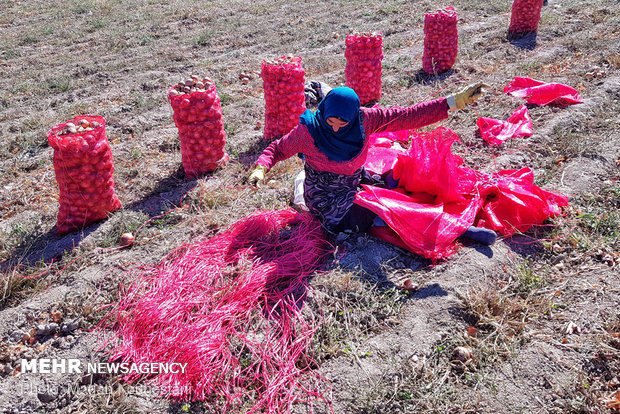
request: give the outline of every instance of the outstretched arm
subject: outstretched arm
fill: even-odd
[[[287,134],[280,138],[274,141],[266,148],[258,159],[256,165],[265,167],[266,171],[269,171],[275,164],[301,152],[304,152],[307,135],[309,134],[305,125],[299,124]]]
[[[376,108],[363,108],[365,133],[369,135],[376,132],[408,130],[420,128],[435,123],[448,117],[448,112],[449,108],[447,98],[441,98],[436,100],[420,103],[416,105],[408,107]]]
[[[459,110],[474,102],[485,93],[486,84],[480,82],[468,86],[457,93],[448,97],[420,103],[414,106],[402,108],[396,107],[384,109],[380,108],[362,108],[365,118],[365,126],[367,135],[377,132],[415,129],[432,124],[448,117],[448,110]]]

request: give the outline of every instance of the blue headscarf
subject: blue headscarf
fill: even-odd
[[[359,98],[353,89],[346,87],[338,87],[331,90],[320,103],[315,114],[307,109],[300,117],[300,123],[306,125],[317,147],[332,161],[349,161],[360,153],[364,145],[364,133],[361,119],[360,102]],[[338,117],[349,123],[345,126],[335,131],[325,120],[330,117]]]

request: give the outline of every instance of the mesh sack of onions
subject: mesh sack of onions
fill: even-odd
[[[543,4],[543,0],[514,0],[511,11],[511,20],[509,28],[509,36],[514,37],[537,31],[541,16],[541,12]]]
[[[224,150],[226,139],[223,121],[221,103],[214,82],[208,79],[201,79],[193,75],[192,78],[171,87],[168,92],[168,97],[174,112],[173,117],[178,130],[181,147],[182,163],[186,176],[193,178],[211,172],[225,164],[229,158]]]
[[[381,34],[377,33],[354,33],[348,35],[345,42],[346,47],[345,52],[346,63],[345,74],[346,86],[355,90],[359,97],[362,105],[380,100],[382,91],[382,70],[383,48],[383,39]]]
[[[423,71],[429,74],[438,74],[450,70],[455,63],[458,53],[458,43],[457,14],[452,7],[425,14],[424,29],[425,36],[424,43],[424,50],[422,60]]]
[[[94,222],[107,218],[108,214],[120,208],[121,204],[114,190],[114,181],[113,177],[114,167],[111,149],[105,131],[105,119],[100,116],[92,116],[82,115],[55,126],[48,131],[47,136],[49,144],[54,150],[53,160],[56,179],[59,186],[59,210],[57,220],[57,234],[65,234],[74,230],[81,229]]]
[[[265,105],[265,118],[264,135],[265,139],[272,139],[286,134],[299,123],[299,116],[306,110],[305,97],[305,71],[301,62],[301,57],[286,56],[273,60],[262,62],[261,75],[263,82]]]

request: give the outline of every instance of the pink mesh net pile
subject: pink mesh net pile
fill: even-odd
[[[217,236],[179,247],[158,265],[139,269],[135,281],[121,291],[119,303],[100,327],[112,328],[113,335],[106,344],[112,347],[110,360],[137,363],[158,361],[187,364],[185,374],[164,373],[148,378],[133,373],[122,379],[132,382],[142,379],[160,387],[163,394],[174,399],[202,400],[214,412],[280,413],[289,412],[294,403],[310,403],[322,400],[328,384],[313,369],[316,365],[309,355],[316,322],[311,313],[301,311],[308,286],[308,278],[320,265],[330,251],[319,222],[310,215],[301,215],[290,209],[279,211],[261,211],[242,219]]]
[[[382,34],[374,33],[368,34],[349,34],[346,38],[345,42],[346,46],[345,54],[346,62],[345,73],[346,85],[354,90],[358,95],[362,105],[380,100],[382,92],[382,70],[383,48],[383,38]]]
[[[81,229],[94,222],[107,218],[108,214],[120,208],[121,204],[114,190],[114,181],[113,177],[114,167],[111,149],[105,131],[105,119],[100,116],[81,115],[53,127],[47,133],[48,142],[54,150],[53,160],[56,179],[59,186],[59,210],[57,218],[57,233],[62,234]],[[88,131],[64,134],[67,123],[79,124],[79,120],[85,120],[96,127]]]
[[[210,82],[206,90],[183,94],[173,94],[174,86],[170,88],[168,95],[169,100],[174,112],[173,117],[178,130],[181,148],[182,163],[186,176],[193,178],[215,170],[225,164],[229,158],[224,149],[226,141],[226,134],[224,128],[220,99],[217,93],[215,83]]]
[[[286,56],[272,61],[263,61],[261,75],[263,82],[265,105],[264,139],[273,139],[286,134],[299,123],[299,116],[306,110],[305,95],[305,71],[302,65],[302,57],[290,57]]]

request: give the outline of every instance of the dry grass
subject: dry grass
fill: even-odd
[[[315,335],[315,358],[319,363],[338,356],[347,355],[354,359],[363,356],[364,351],[355,348],[363,339],[371,335],[376,334],[387,328],[398,324],[398,315],[407,294],[397,290],[383,291],[376,287],[364,283],[353,273],[340,270],[335,270],[316,276],[312,282],[312,299],[307,303],[309,307],[322,316],[321,323]]]

